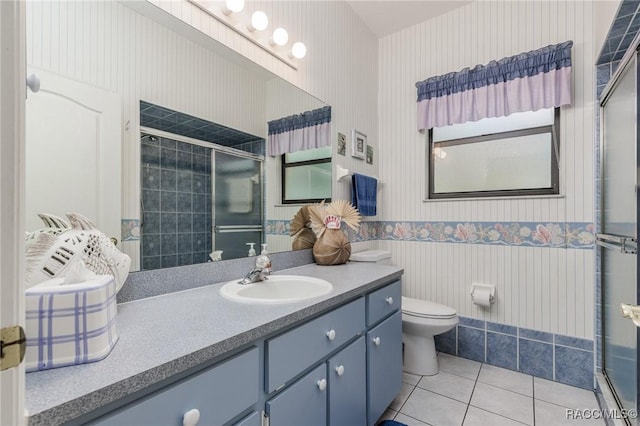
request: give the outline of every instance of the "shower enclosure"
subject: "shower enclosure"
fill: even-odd
[[[639,181],[640,160],[638,156],[638,135],[637,131],[638,111],[638,75],[637,54],[635,50],[620,64],[620,68],[603,94],[601,101],[601,216],[600,233],[596,235],[601,257],[601,288],[602,366],[603,374],[620,410],[636,410],[638,406],[638,328],[633,317],[639,303],[637,242],[639,201],[637,190]],[[624,419],[629,424],[636,424],[636,419]]]
[[[153,269],[207,262],[213,258],[230,259],[246,256],[249,248],[245,243],[255,243],[258,252],[263,239],[263,159],[261,155],[150,129],[145,129],[141,137],[141,216],[142,242],[141,247],[142,269]]]

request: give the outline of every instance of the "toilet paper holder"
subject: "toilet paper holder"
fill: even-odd
[[[495,303],[495,297],[496,289],[495,285],[491,284],[472,283],[470,293],[473,303],[479,305],[485,305],[476,300],[476,296],[483,293],[489,292],[489,304]]]

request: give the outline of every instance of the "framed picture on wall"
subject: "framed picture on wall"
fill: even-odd
[[[345,156],[346,154],[346,135],[342,133],[338,133],[338,142],[337,153],[340,155]]]
[[[367,144],[367,137],[365,134],[354,129],[352,133],[352,157],[364,160],[365,159],[365,155]]]

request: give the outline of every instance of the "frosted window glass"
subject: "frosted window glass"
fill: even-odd
[[[553,124],[554,120],[554,108],[529,112],[515,113],[505,117],[487,118],[474,122],[469,122],[443,127],[433,129],[433,142],[457,139],[523,129],[545,126]]]
[[[546,188],[551,188],[551,158],[552,152],[551,133],[538,134],[436,148],[438,155],[434,155],[434,193],[511,190]]]
[[[604,134],[604,151],[602,166],[605,174],[603,182],[602,194],[604,205],[604,214],[603,233],[636,236],[636,176],[637,172],[636,139],[636,75],[634,69],[629,69],[620,80],[615,90],[606,103],[603,114],[604,118],[603,128]]]
[[[331,146],[327,146],[322,148],[300,151],[285,154],[285,159],[287,164],[314,160],[330,158],[332,153],[331,152]]]
[[[294,167],[285,168],[285,178],[286,186],[284,199],[288,201],[293,200],[326,199],[331,199],[331,162]]]

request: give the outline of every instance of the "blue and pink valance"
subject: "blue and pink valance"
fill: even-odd
[[[527,52],[463,70],[433,77],[416,83],[418,108],[418,129],[420,130],[479,120],[484,118],[505,116],[517,112],[531,111],[571,104],[571,53],[572,41],[568,41]]]
[[[331,145],[331,106],[326,106],[314,110],[286,117],[268,122],[267,156],[275,156],[293,152],[318,148]]]

